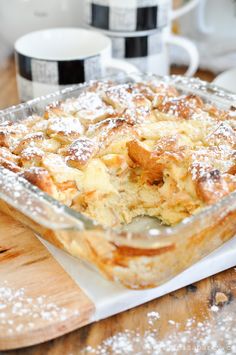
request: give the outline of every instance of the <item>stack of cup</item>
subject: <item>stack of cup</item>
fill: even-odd
[[[86,24],[92,29],[100,30],[112,40],[112,53],[114,58],[124,59],[131,64],[136,66],[139,70],[164,75],[169,74],[169,68],[168,45],[176,45],[182,47],[189,55],[189,68],[185,74],[189,76],[193,75],[198,67],[198,53],[194,44],[186,38],[171,35],[171,21],[187,12],[196,5],[199,0],[190,0],[183,6],[176,11],[172,10],[172,0],[85,0],[86,6],[86,13],[85,14]]]

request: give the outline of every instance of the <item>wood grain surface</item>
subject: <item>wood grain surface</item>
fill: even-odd
[[[7,306],[0,309],[0,349],[8,349],[30,345],[52,339],[87,324],[94,310],[94,305],[73,280],[68,275],[46,249],[31,231],[27,229],[21,224],[8,216],[0,213],[0,303],[5,301]],[[19,308],[16,305],[18,302]]]
[[[181,333],[186,326],[186,322],[190,319],[194,319],[198,322],[209,322],[209,334],[218,334],[220,338],[223,331],[219,328],[223,326],[215,318],[215,314],[212,310],[212,305],[219,305],[219,315],[234,315],[236,308],[236,272],[234,268],[218,274],[169,294],[131,310],[87,326],[56,339],[42,344],[31,347],[8,352],[3,352],[0,354],[19,355],[39,355],[43,354],[58,355],[56,354],[74,355],[81,354],[86,345],[98,350],[93,354],[112,354],[112,352],[99,352],[99,345],[108,338],[114,336],[119,332],[132,331],[138,331],[142,334],[153,329],[157,329],[156,338],[160,340],[165,338],[173,332],[173,322],[178,322],[178,326],[177,335]],[[0,108],[8,106],[17,102],[17,98],[14,75],[14,65],[11,59],[5,68],[0,71]],[[24,231],[26,234],[31,233],[18,223],[17,226],[11,222],[8,225],[8,233],[16,235],[16,237]],[[147,321],[147,316],[151,312],[157,312],[160,316],[160,320],[154,324]],[[213,74],[200,71],[196,74],[205,80],[212,81]],[[193,337],[192,346],[189,350],[180,354],[193,354],[192,348],[199,345],[200,340]],[[232,327],[226,336],[235,338],[235,327]],[[200,348],[199,354],[213,354],[217,353],[211,349],[202,352]],[[183,69],[175,68],[175,72],[182,73]],[[0,265],[0,279],[4,277],[1,271],[1,262]],[[128,350],[124,347],[124,351],[119,354],[126,354]],[[3,235],[0,223],[0,239]],[[147,354],[144,349],[142,354]],[[206,337],[201,335],[202,338]]]

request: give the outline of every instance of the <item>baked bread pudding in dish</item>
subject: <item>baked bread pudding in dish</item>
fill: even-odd
[[[117,84],[112,82],[93,82],[77,97],[58,102],[47,107],[42,115],[34,115],[17,122],[5,122],[0,125],[0,165],[16,173],[64,204],[108,227],[118,227],[131,222],[136,216],[150,216],[158,218],[164,225],[175,225],[186,217],[195,214],[206,206],[214,203],[236,189],[235,165],[236,123],[234,112],[221,110],[211,104],[203,102],[199,96],[183,94],[168,84],[151,80],[146,83]]]
[[[180,77],[161,78],[156,76],[138,75],[112,81],[94,82],[62,91],[0,112],[0,210],[23,223],[47,241],[93,266],[109,279],[131,288],[144,288],[157,286],[169,280],[220,246],[236,234],[236,198],[236,181],[235,148],[236,112],[235,108],[236,97],[199,80]]]

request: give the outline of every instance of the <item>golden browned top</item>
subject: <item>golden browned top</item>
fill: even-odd
[[[174,224],[186,217],[215,202],[236,189],[236,166],[235,162],[236,132],[236,113],[232,111],[224,111],[204,102],[197,95],[185,95],[165,83],[148,82],[148,83],[116,84],[109,82],[94,82],[82,93],[77,97],[53,104],[47,107],[43,116],[34,115],[19,122],[6,122],[0,125],[0,165],[15,172],[65,204],[97,220],[103,224],[113,226],[129,222],[138,215],[156,216],[166,224]]]

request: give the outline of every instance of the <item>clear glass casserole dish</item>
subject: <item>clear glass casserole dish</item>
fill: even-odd
[[[215,204],[205,208],[199,213],[189,218],[172,227],[164,226],[155,221],[145,227],[138,223],[134,229],[117,230],[103,227],[86,216],[67,207],[14,173],[0,166],[0,210],[12,216],[26,225],[45,239],[72,255],[90,263],[111,280],[117,281],[131,288],[143,288],[152,287],[162,284],[205,256],[229,239],[233,237],[236,231],[236,192],[230,194]],[[214,86],[196,79],[190,79],[176,76],[162,77],[135,74],[128,77],[120,76],[115,78],[115,82],[146,82],[152,78],[159,82],[165,82],[173,86],[182,93],[198,95],[206,102],[211,103],[222,109],[235,111],[236,103],[236,95],[228,93]],[[21,105],[15,106],[0,112],[0,122],[21,120],[35,113],[41,114],[46,106],[56,101],[76,96],[86,88],[86,84],[72,87],[50,95],[36,99]]]

